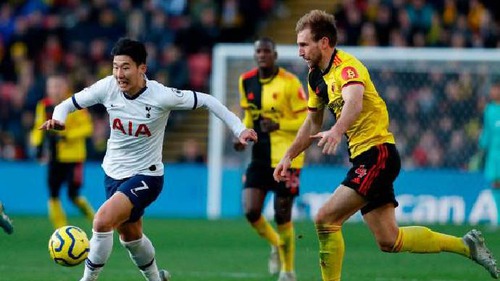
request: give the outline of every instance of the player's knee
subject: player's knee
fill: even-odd
[[[248,222],[253,223],[257,221],[260,218],[261,214],[260,210],[249,208],[251,209],[245,210],[245,216]]]
[[[97,232],[106,232],[110,231],[114,229],[113,222],[111,219],[98,213],[94,216],[93,225],[93,230]]]
[[[332,223],[331,218],[332,216],[326,210],[326,208],[322,207],[318,210],[314,220],[315,222],[315,224],[319,224]]]
[[[380,250],[384,252],[393,252],[394,242],[390,241],[377,241],[377,243],[379,247]]]

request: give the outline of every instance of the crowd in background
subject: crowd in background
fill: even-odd
[[[33,160],[33,153],[28,144],[29,132],[32,128],[35,105],[44,96],[45,78],[52,73],[65,73],[71,78],[73,90],[78,90],[111,73],[109,53],[113,43],[120,37],[127,36],[144,41],[148,49],[148,76],[172,87],[208,91],[211,68],[211,49],[218,42],[251,42],[258,34],[259,28],[276,15],[277,0],[246,1],[242,0],[147,0],[95,0],[91,1],[75,0],[11,0],[0,3],[0,160]],[[480,127],[481,112],[487,99],[488,83],[471,73],[429,73],[410,77],[403,73],[381,72],[372,74],[375,83],[388,105],[393,129],[406,167],[437,167],[466,168],[477,151],[477,138]],[[493,0],[342,0],[332,2],[332,10],[336,16],[340,33],[339,44],[346,46],[397,46],[475,48],[500,48],[500,2]],[[93,138],[89,141],[90,159],[100,159],[105,150],[108,128],[105,112],[101,107],[91,108],[94,125]],[[342,153],[340,157],[326,157],[326,163],[343,164],[348,157]],[[317,151],[311,150],[308,157],[309,163],[317,163]],[[390,82],[419,79],[425,82],[398,84]]]
[[[50,1],[36,0],[17,1],[13,0],[0,3],[0,159],[15,160],[32,159],[32,154],[28,145],[29,132],[32,128],[34,111],[37,101],[44,97],[45,81],[49,74],[64,73],[71,78],[73,90],[77,91],[111,73],[110,49],[118,38],[125,36],[144,41],[148,52],[148,77],[177,88],[207,91],[211,65],[211,53],[213,45],[218,42],[244,42],[255,32],[259,23],[272,9],[274,0],[254,1],[230,0],[217,1],[205,0],[190,1],[186,0],[151,0],[145,1],[135,0],[54,0]],[[108,126],[104,110],[98,107],[90,109],[94,120],[94,134],[90,143],[90,159],[99,159],[105,150]]]
[[[402,47],[411,46],[415,47],[492,48],[500,47],[500,1],[494,0],[348,0],[340,0],[333,10],[335,15],[340,33],[340,41],[342,45],[359,46],[387,46]]]

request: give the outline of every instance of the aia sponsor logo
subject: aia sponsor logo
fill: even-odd
[[[113,121],[112,129],[115,130],[119,131],[126,135],[135,136],[133,137],[138,137],[142,135],[149,137],[151,136],[151,132],[146,124],[139,124],[137,125],[130,121],[124,124],[119,118],[115,118]]]

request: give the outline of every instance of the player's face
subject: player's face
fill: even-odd
[[[306,62],[310,68],[318,66],[322,59],[322,55],[319,43],[313,40],[313,38],[309,28],[300,31],[297,35],[297,43],[299,50],[299,56],[303,58]]]
[[[129,56],[125,55],[116,55],[113,59],[113,74],[121,91],[131,95],[138,93],[145,85],[144,75],[146,70],[146,65],[142,64],[138,66]]]
[[[60,77],[49,77],[46,83],[46,88],[47,96],[52,102],[56,103],[60,103],[65,98],[68,93],[69,90],[67,82],[64,78]]]
[[[257,41],[255,44],[255,51],[254,55],[255,61],[256,61],[259,68],[270,68],[274,67],[275,60],[277,59],[277,54],[273,48],[273,47],[272,43],[263,41]]]

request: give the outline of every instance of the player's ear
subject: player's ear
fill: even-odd
[[[141,74],[145,74],[147,70],[147,66],[146,64],[143,64],[139,65],[139,70]]]

